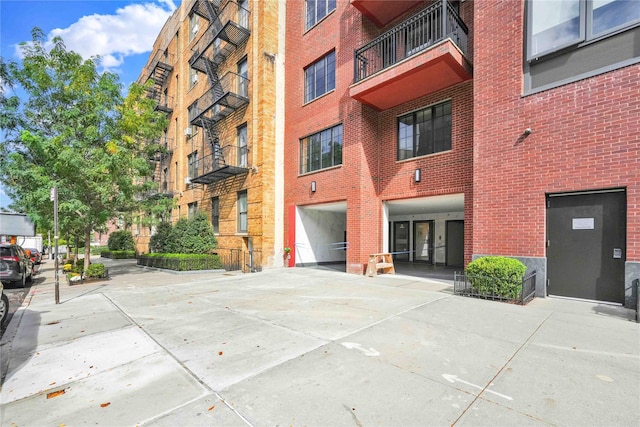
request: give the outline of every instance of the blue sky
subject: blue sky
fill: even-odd
[[[154,41],[165,22],[180,3],[180,0],[63,0],[0,0],[0,55],[7,61],[20,59],[17,47],[20,42],[30,41],[32,27],[39,27],[50,39],[57,35],[62,37],[68,50],[72,50],[87,58],[97,55],[101,56],[100,69],[117,73],[124,88],[137,79],[148,58]],[[0,186],[0,207],[6,207],[10,202]]]

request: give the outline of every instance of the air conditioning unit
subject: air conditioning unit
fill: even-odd
[[[197,33],[199,29],[199,25],[197,24],[192,27],[192,33],[195,34]]]
[[[184,129],[184,134],[185,136],[190,137],[192,134],[192,128],[190,127],[188,127]]]
[[[191,79],[192,83],[192,84],[196,84],[198,81],[198,75],[196,74],[194,74]]]
[[[186,177],[184,180],[184,182],[186,185],[190,185],[191,183],[191,179],[190,177]]]

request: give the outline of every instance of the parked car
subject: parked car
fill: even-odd
[[[21,246],[13,244],[0,244],[0,281],[5,285],[12,283],[19,285],[17,286],[25,287],[27,282],[31,282],[33,278],[33,265],[34,265]]]
[[[42,253],[35,248],[23,248],[27,253],[27,250],[30,254],[30,257],[32,261],[35,265],[40,265],[41,263],[42,257]]]
[[[2,282],[0,282],[0,292],[1,296],[0,303],[0,328],[3,326],[8,316],[9,312],[9,301],[7,295],[4,294],[4,288],[2,284]]]

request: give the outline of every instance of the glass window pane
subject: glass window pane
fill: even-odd
[[[401,160],[409,158],[413,156],[413,115],[407,115],[399,119],[398,138],[398,160]]]
[[[314,99],[314,82],[315,80],[314,75],[314,71],[315,67],[311,65],[305,72],[305,102],[308,102]]]
[[[306,28],[308,29],[314,25],[316,21],[315,20],[315,12],[316,4],[315,0],[307,0],[306,3]]]
[[[530,48],[529,57],[532,58],[544,53],[547,53],[578,42],[584,38],[584,33],[581,29],[580,20],[580,0],[537,0],[529,2],[531,15],[530,20]]]
[[[315,170],[320,169],[321,147],[319,134],[316,134],[310,137],[310,161],[309,170]]]
[[[332,167],[332,151],[331,128],[322,132],[321,133],[321,152],[322,150],[321,159],[321,168]]]
[[[624,26],[636,21],[640,20],[640,3],[636,0],[593,0],[593,9],[592,13],[593,23],[592,35],[597,35],[605,33]]]
[[[315,69],[315,96],[316,98],[320,96],[326,92],[325,79],[325,61],[321,60],[316,64]]]
[[[333,133],[333,165],[338,165],[342,164],[342,149],[343,141],[342,143],[343,138],[342,133],[342,125],[335,127]]]
[[[326,93],[334,89],[335,89],[335,52],[333,52],[327,56],[326,67],[327,72]]]

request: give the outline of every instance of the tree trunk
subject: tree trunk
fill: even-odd
[[[86,275],[86,273],[90,264],[91,246],[91,230],[92,229],[89,228],[85,229],[84,243],[85,241],[84,252],[84,271]]]

